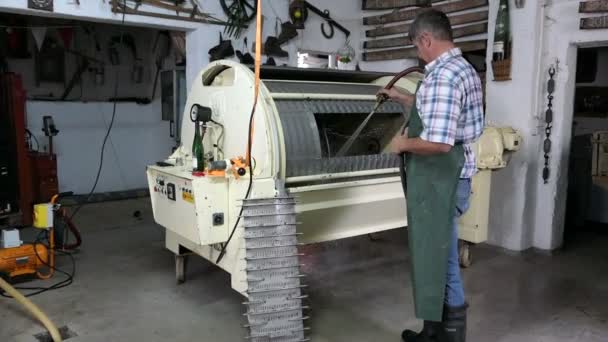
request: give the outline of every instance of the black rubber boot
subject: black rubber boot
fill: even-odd
[[[424,323],[422,331],[418,333],[411,330],[404,330],[402,333],[402,340],[405,342],[436,342],[440,341],[437,338],[438,330],[441,329],[441,323],[437,322],[428,321],[424,321]]]
[[[276,62],[275,61],[272,57],[268,57],[266,61],[267,62],[263,64],[265,65],[272,66],[276,66]]]
[[[272,36],[269,36],[264,44],[263,53],[269,56],[281,57],[282,58],[288,57],[288,52],[281,49],[280,43],[279,42],[277,38]]]
[[[443,321],[439,330],[438,339],[439,342],[466,342],[466,312],[469,304],[466,304],[458,307],[450,307],[446,305],[444,308],[443,317]]]
[[[220,43],[217,45],[211,48],[208,52],[210,56],[210,61],[213,61],[233,56],[235,53],[232,44],[231,40],[223,40],[220,34]]]
[[[298,35],[298,33],[294,24],[288,21],[289,22],[282,23],[281,26],[281,31],[277,39],[278,39],[279,45],[281,45],[294,38]]]
[[[237,50],[236,52],[236,56],[237,56],[241,64],[249,65],[253,65],[255,61],[251,54],[247,52],[248,53],[243,54],[241,51]]]

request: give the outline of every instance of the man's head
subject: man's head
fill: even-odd
[[[452,29],[447,15],[441,11],[430,9],[418,14],[412,24],[410,25],[409,36],[412,42],[417,48],[419,58],[428,63],[430,62],[448,50],[454,47]]]

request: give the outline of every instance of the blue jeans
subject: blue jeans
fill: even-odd
[[[466,212],[469,206],[469,199],[471,192],[471,179],[460,179],[457,188],[455,214],[453,222],[453,229],[448,261],[447,278],[445,296],[445,302],[448,306],[455,307],[461,306],[465,304],[465,298],[463,284],[460,273],[458,242],[458,221],[460,216]]]

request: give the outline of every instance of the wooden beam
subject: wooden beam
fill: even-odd
[[[418,6],[419,7],[429,7],[433,3],[444,1],[445,0],[363,0],[362,10],[382,10],[393,9]]]
[[[608,0],[593,0],[595,1],[591,1],[581,2],[579,5],[579,13],[593,13],[608,12]]]
[[[389,38],[383,39],[364,41],[364,49],[375,49],[380,48],[399,47],[403,46],[412,45],[411,41],[408,35],[403,37]],[[488,25],[487,23],[479,23],[470,25],[458,27],[453,30],[453,38],[459,38],[478,34],[487,33]]]
[[[412,20],[416,17],[415,16],[428,8],[418,8],[416,9],[411,9],[393,12],[388,14],[365,17],[363,20],[364,25],[380,25],[388,23]],[[446,13],[450,13],[489,5],[487,0],[462,0],[455,2],[451,2],[431,7]]]
[[[582,18],[580,21],[580,29],[603,29],[608,28],[608,16],[599,16],[601,17],[596,17]]]
[[[486,21],[488,18],[488,11],[477,11],[475,12],[455,15],[449,16],[450,22],[453,25],[458,25],[465,24],[482,21]],[[396,34],[405,33],[409,32],[410,23],[406,24],[403,24],[384,27],[366,31],[366,37],[376,37]]]
[[[393,60],[398,59],[417,58],[417,52],[415,47],[409,45],[409,47],[397,49],[383,50],[362,53],[362,57],[363,61],[370,61]],[[463,52],[481,50],[485,50],[487,47],[487,43],[485,39],[481,40],[462,42],[456,42],[456,46],[460,48]]]
[[[110,0],[110,4],[112,5],[112,12],[121,14],[138,15],[151,17],[163,19],[178,20],[192,22],[208,24],[226,26],[226,22],[221,21],[213,19],[195,17],[187,16],[189,17],[183,16],[173,15],[161,13],[143,11],[126,6],[118,0]]]

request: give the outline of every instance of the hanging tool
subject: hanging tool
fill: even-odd
[[[371,118],[384,102],[388,100],[387,96],[383,94],[378,94],[377,97],[376,102],[372,110],[337,153],[334,157],[341,157],[345,155],[349,150],[354,142],[358,137],[366,126]],[[401,72],[394,77],[384,88],[387,89],[391,89],[397,81],[413,72],[418,72],[422,73],[425,71],[419,67],[411,67]],[[404,133],[408,123],[409,118],[406,118],[404,129],[402,133]]]
[[[330,10],[322,10],[309,3],[308,1],[302,0],[294,0],[290,5],[289,9],[291,20],[298,29],[304,29],[304,23],[308,17],[308,10],[309,10],[318,15],[326,21],[329,27],[329,32],[326,31],[325,23],[321,23],[321,32],[325,38],[330,39],[334,37],[334,27],[344,33],[347,38],[350,36],[350,31],[330,17]]]

